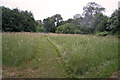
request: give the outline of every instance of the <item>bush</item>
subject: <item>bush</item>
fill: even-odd
[[[56,33],[63,33],[68,34],[69,33],[73,34],[75,30],[75,25],[72,23],[67,23],[63,25],[62,25],[57,28]]]
[[[102,32],[97,32],[96,35],[99,36],[107,36],[108,34],[108,32],[106,31]]]

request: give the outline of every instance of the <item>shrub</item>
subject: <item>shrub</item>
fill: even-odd
[[[75,30],[75,25],[72,23],[67,23],[63,25],[62,25],[57,28],[56,33],[63,33],[68,34],[69,33],[73,34]]]
[[[106,31],[102,32],[97,32],[96,35],[99,36],[107,36],[108,34],[108,32]]]

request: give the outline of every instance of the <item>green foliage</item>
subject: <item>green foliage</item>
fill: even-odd
[[[120,32],[120,27],[119,29],[120,23],[120,8],[117,10],[115,10],[109,20],[109,22],[107,26],[107,29],[113,34],[117,32]]]
[[[94,30],[95,30],[98,24],[104,19],[104,15],[102,13],[98,13],[92,18],[90,26],[94,28]]]
[[[51,17],[47,17],[49,18],[43,20],[43,24],[45,29],[46,29],[47,32],[51,32],[55,33],[55,32],[57,28],[60,24],[60,23],[62,20],[62,18],[60,14],[57,14]]]
[[[96,35],[99,36],[107,36],[108,34],[109,33],[105,31],[103,32],[97,32]]]
[[[84,10],[83,15],[86,16],[90,16],[88,15],[94,16],[95,14],[103,12],[105,9],[106,8],[100,7],[102,6],[94,2],[90,2],[84,7],[83,8],[83,12]]]
[[[57,14],[51,17],[54,19],[55,25],[57,28],[60,24],[60,23],[63,19],[61,15],[59,14]]]
[[[36,32],[46,32],[46,30],[43,25],[42,23],[39,23],[37,27],[36,28]]]
[[[62,25],[57,28],[56,33],[66,33],[64,34],[72,33],[70,34],[74,33],[75,29],[75,25],[72,23],[67,23],[63,25]]]
[[[103,19],[98,23],[96,27],[96,31],[101,31],[102,32],[107,30],[108,18],[107,17],[103,17]]]
[[[88,27],[83,26],[79,24],[75,24],[72,22],[68,22],[70,23],[67,23],[58,27],[56,31],[56,33],[61,33],[70,34],[68,33],[73,34],[87,34],[92,33],[92,29]]]
[[[33,17],[32,13],[27,11],[21,11],[18,9],[17,8],[12,10],[8,8],[2,7],[2,25],[3,23],[2,30],[4,32],[24,32],[22,31],[29,32],[35,32],[36,30],[36,26],[37,24]]]
[[[50,18],[52,17],[47,17],[49,18],[43,20],[43,22],[44,28],[45,28],[47,32],[51,32],[55,33],[56,28],[55,25],[54,19]]]
[[[40,19],[40,23],[38,25],[37,21],[35,21],[32,13],[27,11],[20,11],[20,10],[16,8],[17,9],[12,9],[12,10],[8,8],[2,7],[2,25],[3,23],[2,30],[4,32],[43,32],[58,33],[62,33],[69,34],[67,33],[74,34],[94,34],[96,32],[102,32],[106,31],[110,33],[108,34],[118,34],[120,31],[120,27],[119,29],[120,23],[119,21],[120,17],[120,7],[118,10],[114,11],[110,18],[101,13],[106,10],[100,5],[94,2],[90,2],[84,7],[83,8],[83,17],[79,14],[74,15],[74,19],[70,18],[64,22],[62,16],[60,14],[56,14],[43,20],[43,23]]]
[[[60,33],[69,34],[69,33],[72,34],[88,34],[92,33],[92,28],[83,26],[79,24],[69,23],[65,23],[67,24],[62,25],[57,28],[56,33]]]
[[[66,23],[74,23],[74,19],[71,19],[71,18],[67,20]]]
[[[84,16],[83,21],[81,23],[82,25],[90,27],[94,27],[91,25],[95,24],[97,24],[92,21],[95,17],[96,14],[101,13],[106,9],[104,8],[100,5],[94,2],[89,2],[84,8],[83,6],[83,11],[82,15]]]

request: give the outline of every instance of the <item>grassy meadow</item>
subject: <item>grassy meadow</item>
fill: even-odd
[[[68,77],[73,78],[107,78],[116,77],[118,74],[118,40],[116,37],[112,36],[100,37],[102,36],[86,35],[60,34],[56,34],[48,33],[50,34],[40,33],[3,33],[2,36],[2,52],[3,72],[3,77],[6,78],[16,77],[25,78],[64,78]]]

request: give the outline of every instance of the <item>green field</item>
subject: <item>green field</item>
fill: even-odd
[[[82,35],[62,34],[55,34],[49,33],[51,34],[35,33],[3,33],[2,38],[2,49],[3,73],[3,77],[6,78],[12,77],[29,78],[64,78],[68,77],[75,78],[105,78],[116,77],[118,74],[118,40],[117,38],[113,36],[109,36],[103,37],[91,35]]]

